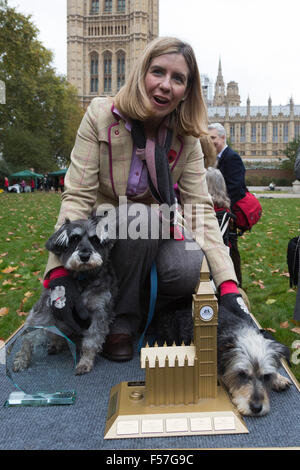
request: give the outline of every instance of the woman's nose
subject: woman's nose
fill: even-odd
[[[171,88],[171,84],[170,77],[166,76],[164,76],[160,83],[160,85],[161,89],[168,90]]]

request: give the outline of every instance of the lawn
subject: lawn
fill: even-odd
[[[26,315],[41,293],[41,282],[48,255],[44,246],[45,242],[53,230],[57,217],[60,204],[60,195],[53,193],[36,193],[26,194],[0,194],[1,215],[0,222],[0,339],[5,340],[24,322]],[[286,260],[287,241],[298,234],[300,211],[300,199],[261,199],[263,214],[261,221],[249,232],[239,239],[239,244],[242,261],[243,286],[250,300],[252,312],[263,327],[270,329],[275,338],[290,347],[293,353],[292,345],[296,340],[300,341],[300,328],[293,321],[293,312],[297,290],[290,288]],[[300,365],[292,364],[292,370],[300,382]]]

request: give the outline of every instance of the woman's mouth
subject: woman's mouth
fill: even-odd
[[[167,105],[169,102],[169,100],[163,97],[159,96],[155,96],[153,97],[155,102],[160,105]]]

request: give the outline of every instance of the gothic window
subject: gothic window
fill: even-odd
[[[91,7],[90,14],[98,14],[99,12],[99,0],[92,0],[91,3]]]
[[[232,125],[230,127],[230,139],[233,144],[235,141],[235,127],[236,126]]]
[[[124,85],[125,81],[125,53],[123,52],[119,52],[117,56],[117,88],[118,90]]]
[[[105,12],[112,12],[112,0],[105,0],[104,9]]]
[[[117,7],[118,11],[125,11],[125,0],[118,0],[118,2]]]
[[[289,131],[288,133],[289,127],[288,129],[288,124],[284,124],[283,129],[283,142],[286,143],[289,141],[288,137]]]
[[[256,125],[252,125],[251,128],[251,142],[254,143],[256,142]]]
[[[266,143],[267,139],[267,129],[266,124],[262,124],[261,131],[261,141],[262,143]]]
[[[103,60],[104,68],[104,92],[111,92],[112,86],[112,54],[109,52],[105,52],[104,55],[104,62]]]
[[[98,93],[98,54],[95,53],[91,55],[90,64],[90,92],[93,93]]]
[[[241,124],[240,131],[240,142],[245,142],[245,125],[243,124]]]
[[[278,141],[278,124],[273,124],[273,143],[277,143]]]

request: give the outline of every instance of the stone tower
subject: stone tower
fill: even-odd
[[[226,104],[230,107],[234,107],[239,106],[241,102],[239,93],[238,84],[237,82],[231,81],[227,84],[227,91],[226,100]]]
[[[221,60],[220,58],[219,61],[218,73],[215,85],[215,91],[213,103],[213,106],[224,106],[225,104],[225,85],[222,73]]]
[[[79,98],[84,106],[88,105],[92,98],[96,96],[114,96],[123,84],[134,63],[149,42],[158,36],[159,0],[67,0],[67,71],[68,81],[77,88]]]

